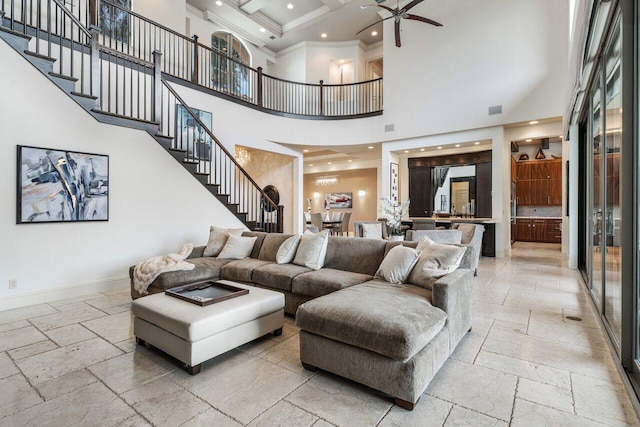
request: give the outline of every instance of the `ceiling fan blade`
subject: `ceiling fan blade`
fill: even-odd
[[[375,5],[386,10],[393,14],[394,13],[394,9],[391,8],[387,6],[379,4],[377,4]]]
[[[415,6],[425,0],[413,0],[403,8],[405,12],[408,11]]]
[[[371,27],[376,25],[377,24],[386,20],[389,19],[393,18],[393,16],[388,17],[383,19],[381,19],[366,27],[357,32],[356,35],[357,35]]]
[[[401,47],[400,30],[400,20],[396,20],[395,23],[395,43],[396,47]]]
[[[440,23],[427,18],[411,14],[406,14],[402,16],[404,17],[402,18],[413,20],[415,20],[427,23],[436,26],[444,26]]]

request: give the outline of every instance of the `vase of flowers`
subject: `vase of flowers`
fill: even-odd
[[[382,217],[386,219],[390,238],[390,240],[404,240],[404,236],[401,230],[402,220],[408,213],[410,204],[410,200],[408,199],[399,204],[386,197],[381,199],[382,203]]]

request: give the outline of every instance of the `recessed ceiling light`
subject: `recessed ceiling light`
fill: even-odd
[[[563,137],[561,134],[559,137],[562,141]]]
[[[216,0],[215,4],[218,6],[222,6],[223,4],[224,3],[220,0]]]
[[[289,3],[288,5],[287,3],[287,8],[289,9],[293,9],[294,7],[295,6],[291,3]]]
[[[313,164],[309,164],[309,166],[313,166]]]
[[[340,62],[340,64],[344,64],[345,60],[344,62],[344,59],[341,59]]]
[[[351,163],[352,161],[353,160],[349,159],[348,162]]]
[[[331,162],[327,162],[328,165],[331,165],[333,163]]]
[[[530,125],[534,125],[540,123],[536,120],[532,121],[529,122]]]
[[[310,151],[307,149],[303,149],[304,154],[305,153],[308,153]]]
[[[438,146],[437,149],[439,150],[443,148],[442,146]]]
[[[460,144],[456,144],[455,147],[458,148],[460,147]]]
[[[409,153],[409,150],[406,150],[403,152],[408,153]]]
[[[480,142],[476,141],[478,142],[473,143],[476,145],[480,145]]]
[[[423,148],[421,148],[420,151],[423,152],[426,150]]]
[[[263,33],[266,32],[266,29],[262,27],[258,30],[261,30],[259,31]]]
[[[371,32],[372,37],[373,36],[377,36],[378,32],[377,34],[377,30],[376,32],[375,30]]]
[[[369,146],[368,149],[373,149],[374,147],[373,146]]]
[[[322,38],[326,38],[327,36],[327,34],[326,33],[322,33],[321,36]]]
[[[532,142],[532,139],[526,139],[525,142]]]

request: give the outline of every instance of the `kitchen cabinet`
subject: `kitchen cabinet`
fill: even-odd
[[[518,205],[543,206],[552,205],[557,206],[562,204],[562,163],[561,159],[555,159],[553,160],[545,160],[521,162],[517,164],[516,198]]]
[[[551,219],[537,218],[527,219],[517,218],[515,226],[515,240],[520,241],[538,242],[557,243],[561,243],[561,233],[562,221],[558,219]]]

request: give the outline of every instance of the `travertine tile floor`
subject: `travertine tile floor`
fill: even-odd
[[[511,259],[482,259],[474,291],[474,327],[431,384],[413,413],[394,406],[387,396],[326,373],[313,374],[301,368],[298,358],[298,335],[293,320],[287,319],[283,336],[262,338],[204,364],[201,374],[192,377],[178,367],[174,361],[133,343],[128,290],[99,294],[0,312],[0,426],[135,426],[144,425],[189,426],[232,425],[359,426],[432,426],[449,425],[492,426],[619,426],[639,424],[619,378],[587,296],[575,272],[561,267],[559,245],[516,244]],[[579,316],[583,321],[571,321],[567,316]]]

